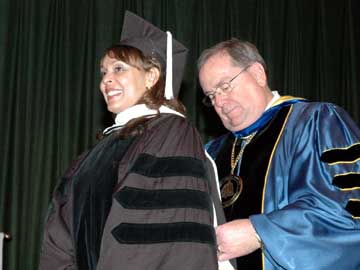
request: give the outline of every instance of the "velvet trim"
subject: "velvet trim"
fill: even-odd
[[[125,187],[115,194],[115,198],[124,208],[131,209],[139,209],[148,210],[157,209],[180,208],[191,208],[205,210],[209,211],[209,214],[212,210],[212,202],[210,198],[209,194],[201,191],[186,189],[158,190],[148,190],[130,187]]]
[[[263,190],[265,190],[266,178],[273,151],[276,146],[276,142],[281,135],[282,129],[288,118],[288,116],[291,111],[292,105],[288,105],[280,109],[274,116],[267,125],[260,130],[246,147],[240,165],[240,175],[243,180],[243,191],[235,203],[231,206],[224,209],[227,221],[231,221],[237,219],[249,218],[249,216],[262,213],[263,201]],[[230,164],[231,148],[235,137],[231,134],[223,137],[223,141],[217,142],[221,149],[212,149],[214,153],[218,153],[215,160],[218,169],[219,179],[223,178],[230,174]],[[237,258],[237,265],[243,269],[262,269],[262,253],[259,248],[258,250],[248,255]],[[235,151],[237,154],[240,150],[240,146],[237,146]]]
[[[350,199],[347,204],[345,208],[353,217],[353,218],[360,219],[360,199]]]
[[[206,144],[205,147],[206,150],[213,159],[216,160],[217,156],[218,156],[219,152],[222,148],[227,140],[232,137],[233,137],[231,132],[228,133],[214,139]]]
[[[345,190],[350,189],[360,188],[360,173],[347,173],[349,174],[337,175],[333,178],[333,185]]]
[[[174,157],[158,157],[145,153],[141,153],[130,169],[130,173],[135,173],[143,175],[148,177],[155,178],[161,177],[182,176],[190,176],[198,178],[207,179],[206,174],[205,164],[201,160],[191,157],[180,156]]]
[[[126,140],[120,140],[113,134],[100,141],[89,153],[71,178],[72,178],[74,198],[73,213],[73,220],[74,242],[76,253],[76,259],[77,269],[96,270],[102,239],[103,230],[113,201],[113,192],[116,182],[117,184],[118,165],[134,138],[129,138]]]
[[[274,105],[268,109],[252,124],[248,127],[242,130],[235,132],[233,132],[234,136],[239,138],[247,136],[256,131],[258,131],[264,128],[274,116],[274,115],[284,107],[288,107],[291,103],[292,104],[306,101],[303,99],[295,98],[291,96],[282,96],[282,97],[278,99],[275,103],[277,104],[275,105]]]
[[[321,161],[331,164],[334,163],[349,163],[354,162],[359,159],[360,159],[360,144],[358,143],[347,148],[339,149],[332,149],[322,153],[321,157]]]
[[[263,129],[258,131],[258,132],[252,140],[246,147],[244,151],[242,160],[240,162],[240,172],[239,174],[243,180],[243,190],[237,201],[230,207],[224,209],[227,220],[230,221],[236,219],[247,218],[251,215],[262,213],[263,197],[263,191],[265,187],[265,181],[269,165],[271,162],[271,156],[275,146],[291,108],[291,104],[289,106],[281,108],[269,123]],[[229,136],[220,151],[216,161],[220,179],[226,177],[230,172],[230,163],[231,149],[234,138],[234,136]],[[240,150],[240,146],[237,146],[235,151],[237,154]]]
[[[189,222],[179,222],[177,223],[164,223],[144,224],[122,223],[112,230],[112,234],[119,243],[124,244],[151,244],[158,243],[181,242],[194,242],[215,245],[216,241],[215,232],[213,226],[211,226],[204,224]]]

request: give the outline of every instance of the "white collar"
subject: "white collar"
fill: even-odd
[[[139,117],[146,116],[152,116],[157,114],[157,110],[150,109],[144,104],[139,104],[128,108],[125,110],[117,114],[115,118],[115,123],[111,126],[106,128],[103,132],[103,134],[107,135],[113,132],[113,131],[121,129],[124,126],[131,120]],[[162,105],[159,109],[160,114],[163,113],[174,114],[182,117],[186,117],[184,115],[168,107]]]
[[[280,96],[278,92],[279,91],[272,91],[273,97],[268,104],[264,111],[268,110],[274,103],[275,102],[280,98]]]

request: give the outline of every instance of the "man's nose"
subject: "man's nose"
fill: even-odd
[[[214,105],[214,106],[221,107],[223,106],[224,102],[225,98],[226,100],[226,95],[222,93],[215,93],[214,100],[213,99]]]

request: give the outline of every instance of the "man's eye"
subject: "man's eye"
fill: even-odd
[[[210,100],[214,100],[215,96],[216,95],[212,93],[208,95],[208,97]]]
[[[218,87],[224,92],[228,91],[231,87],[230,83],[225,83],[220,86],[222,87]]]

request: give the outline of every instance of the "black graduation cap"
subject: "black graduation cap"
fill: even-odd
[[[144,55],[154,57],[160,62],[163,74],[166,74],[167,80],[165,94],[166,96],[169,86],[168,81],[172,79],[172,91],[175,97],[178,96],[185,66],[188,49],[175,39],[171,38],[172,43],[169,43],[170,48],[170,52],[172,48],[172,58],[167,58],[167,44],[170,40],[167,39],[170,34],[169,32],[166,33],[142,18],[129,11],[126,11],[123,26],[120,43],[120,45],[126,45],[134,47],[138,49],[144,53]],[[168,61],[172,66],[172,73],[166,70],[167,66]]]

